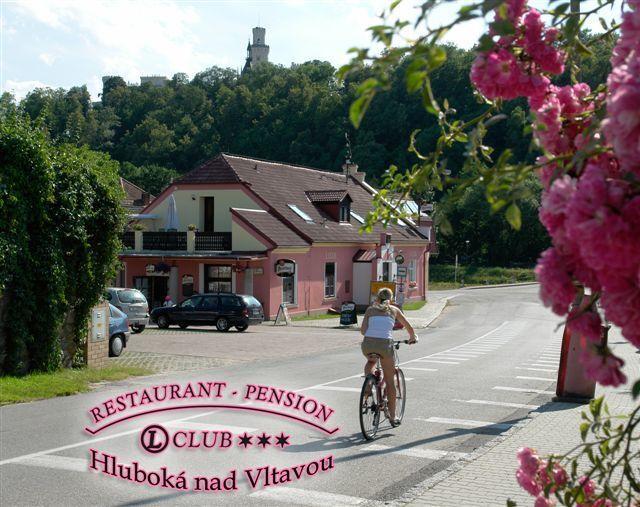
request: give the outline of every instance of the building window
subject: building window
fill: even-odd
[[[282,277],[282,302],[287,305],[297,305],[297,268],[293,275],[287,276]]]
[[[387,261],[383,261],[382,264],[382,281],[386,281],[388,282],[393,281],[391,275],[392,271],[391,267],[392,263]]]
[[[336,282],[335,284],[336,276],[336,262],[325,263],[324,290],[324,297],[326,298],[335,297],[336,293]]]
[[[408,281],[411,282],[416,282],[417,278],[416,279],[417,274],[416,269],[416,260],[414,259],[409,261],[407,268]]]
[[[231,266],[215,266],[209,265],[207,267],[205,284],[206,292],[212,293],[223,292],[232,292],[232,275]]]
[[[350,206],[348,202],[344,202],[340,204],[340,222],[350,222],[350,217],[351,215],[350,210]]]

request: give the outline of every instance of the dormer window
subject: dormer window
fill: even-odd
[[[340,203],[340,211],[339,218],[340,222],[350,222],[350,214],[351,216],[350,207],[350,200],[346,199]]]

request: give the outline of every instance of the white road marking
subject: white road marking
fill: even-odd
[[[536,362],[540,363],[553,364],[558,364],[558,362],[557,360],[547,359],[536,359]]]
[[[363,498],[331,493],[297,488],[281,487],[275,488],[266,488],[251,494],[248,496],[263,500],[269,500],[286,504],[324,507],[328,505],[342,506],[361,505],[366,503],[371,504],[370,500]]]
[[[20,460],[17,464],[28,466],[64,470],[76,472],[89,472],[88,459],[74,458],[56,455],[41,455]]]
[[[533,405],[514,403],[504,402],[485,400],[478,400],[474,399],[470,400],[465,400],[455,399],[451,401],[453,401],[474,404],[488,405],[495,406],[500,406],[514,408],[535,409],[539,407],[537,405]]]
[[[450,352],[443,352],[436,354],[439,355],[445,355],[443,354],[452,355],[460,355],[476,357],[481,353],[477,352],[467,351],[461,349]]]
[[[462,356],[450,354],[446,354],[446,355],[433,356],[437,360],[443,359],[441,360],[462,361],[466,361],[473,358],[466,356]]]
[[[452,426],[460,426],[476,428],[487,427],[504,430],[511,428],[513,424],[471,420],[448,418],[431,417],[429,418],[413,418],[416,420],[433,423],[446,424]]]
[[[553,392],[551,391],[537,389],[527,388],[510,387],[502,386],[496,386],[492,388],[495,390],[512,391],[516,392],[533,393],[537,393],[541,394],[544,393],[549,394],[553,394]]]
[[[373,444],[363,449],[365,451],[379,451],[383,454],[394,454],[418,458],[431,459],[431,460],[448,459],[457,460],[466,457],[467,453],[452,452],[418,448],[396,448],[379,444]]]
[[[401,369],[406,370],[424,371],[433,372],[438,371],[438,369],[428,368],[409,367],[406,366]]]
[[[165,427],[177,429],[192,430],[215,431],[228,431],[237,434],[246,432],[248,433],[257,431],[257,428],[248,428],[228,425],[220,424],[213,424],[192,422],[180,421],[171,421],[170,423],[162,425]]]
[[[551,378],[533,377],[529,376],[518,376],[515,378],[519,379],[530,380],[549,381],[555,382],[557,380],[553,378]]]
[[[558,369],[545,369],[541,368],[525,367],[515,367],[515,369],[521,370],[534,371],[547,372],[552,373],[556,373]]]
[[[523,363],[524,366],[542,367],[545,368],[552,368],[556,363],[552,364],[532,363]],[[550,371],[554,371],[556,370],[552,370]]]
[[[320,385],[312,388],[310,389],[317,390],[337,391],[348,392],[361,392],[361,388],[346,387],[332,386],[328,386]]]
[[[429,363],[446,364],[458,365],[461,363],[457,362],[447,361],[443,361],[427,359],[414,359],[416,360],[408,361],[405,363],[403,363],[403,365],[408,363],[411,362]]]

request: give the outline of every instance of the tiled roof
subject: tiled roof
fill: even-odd
[[[201,165],[173,183],[220,183],[243,182],[272,208],[272,215],[304,239],[314,242],[339,242],[378,243],[381,231],[391,233],[394,241],[426,243],[426,239],[413,227],[396,224],[390,225],[386,230],[376,225],[371,233],[359,234],[360,223],[352,218],[351,223],[341,223],[328,219],[325,213],[307,198],[307,192],[348,193],[351,200],[351,210],[364,218],[372,208],[372,194],[353,178],[340,173],[317,170],[311,168],[232,155],[223,153]],[[307,222],[291,208],[290,204],[294,205],[312,219]]]
[[[176,184],[221,183],[237,183],[240,181],[238,176],[228,163],[224,156],[218,156],[203,163],[172,183]]]
[[[310,244],[278,219],[266,211],[232,208],[233,214],[240,217],[246,225],[258,231],[269,239],[275,246],[307,246]]]
[[[155,197],[133,183],[120,176],[120,183],[122,188],[125,193],[125,197],[121,202],[122,206],[126,208],[133,213],[138,213],[148,204],[155,199]],[[148,200],[146,203],[143,195],[148,194]]]
[[[348,194],[346,190],[317,190],[315,191],[309,191],[305,192],[307,196],[312,203],[322,203],[341,202]]]

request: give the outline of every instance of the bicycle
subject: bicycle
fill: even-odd
[[[375,372],[366,376],[360,393],[359,417],[362,434],[366,440],[373,440],[378,430],[382,413],[390,421],[390,416],[387,403],[386,386],[379,354],[373,354],[377,359]],[[395,370],[394,381],[396,389],[396,419],[401,421],[404,414],[406,402],[406,386],[404,374],[400,368],[397,351],[402,343],[409,344],[408,340],[394,341],[394,352]]]

